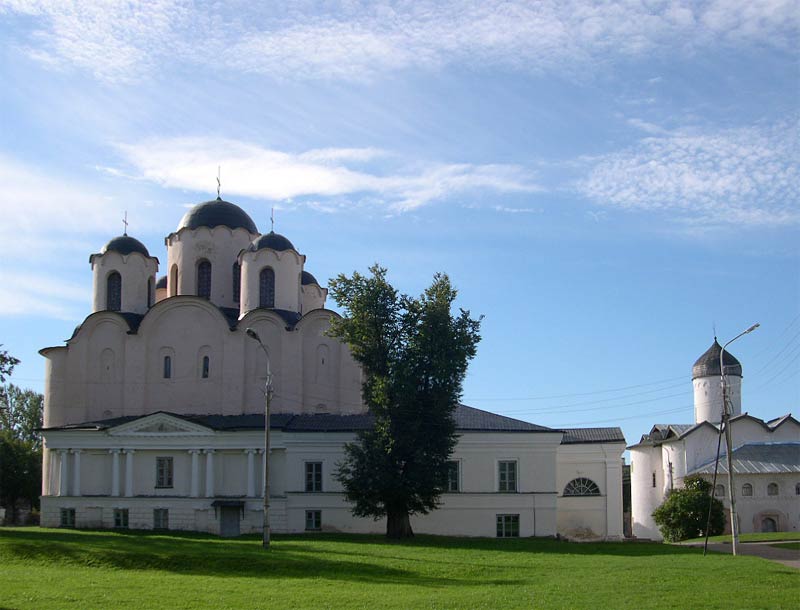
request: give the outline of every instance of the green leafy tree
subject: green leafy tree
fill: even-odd
[[[43,407],[43,395],[32,390],[20,388],[12,384],[0,387],[0,430],[9,431],[13,437],[31,444],[33,448],[38,450],[41,445],[41,435],[38,429],[42,427]]]
[[[42,472],[41,436],[38,430],[42,424],[43,395],[30,390],[24,390],[12,384],[0,385],[0,503],[10,511],[6,518],[15,523],[20,502],[26,503],[33,508],[38,508]],[[0,383],[4,383],[19,361],[4,350],[0,350]]]
[[[356,516],[387,519],[387,538],[403,538],[413,536],[409,515],[434,511],[446,483],[448,459],[457,441],[454,416],[469,361],[475,356],[481,319],[475,320],[464,309],[454,316],[451,310],[457,293],[446,274],[436,274],[431,284],[418,299],[399,294],[387,281],[385,269],[375,264],[367,277],[355,272],[351,277],[340,275],[330,282],[331,295],[343,311],[343,318],[333,320],[329,334],[344,341],[364,371],[363,398],[374,418],[374,427],[359,434],[357,442],[346,445],[344,458],[336,475]]]
[[[711,484],[700,476],[691,476],[684,479],[684,488],[671,491],[663,504],[653,512],[653,517],[666,541],[673,542],[704,536],[708,520],[709,502],[711,502],[711,517],[709,531],[709,535],[717,535],[723,533],[725,524],[724,508],[722,503],[711,495]]]

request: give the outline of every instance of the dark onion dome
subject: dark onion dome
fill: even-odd
[[[138,240],[127,235],[123,235],[114,238],[105,245],[101,251],[101,255],[112,251],[124,255],[128,255],[136,251],[146,257],[150,256],[146,247]]]
[[[166,289],[167,287],[167,277],[168,276],[164,275],[157,280],[156,285],[156,289]]]
[[[200,203],[191,208],[182,218],[176,231],[179,231],[184,228],[193,229],[204,227],[212,228],[218,226],[226,226],[231,229],[243,228],[254,235],[258,233],[256,225],[249,215],[237,205],[223,200],[219,196],[216,200]]]
[[[722,347],[715,337],[714,342],[710,348],[696,361],[692,369],[692,379],[709,376],[720,376],[720,354]],[[731,354],[726,350],[723,356],[723,364],[726,375],[742,376],[742,367],[739,361]]]
[[[269,233],[261,236],[252,242],[250,249],[252,251],[257,251],[263,249],[272,249],[277,251],[296,250],[291,242],[291,241],[283,236],[272,231]]]
[[[319,286],[319,284],[315,277],[310,273],[306,271],[302,271],[301,278],[301,285],[315,285]]]

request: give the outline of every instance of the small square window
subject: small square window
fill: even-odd
[[[321,530],[321,510],[306,510],[305,513],[305,531],[317,531]]]
[[[447,464],[448,471],[447,472],[447,479],[446,492],[460,492],[460,482],[459,461],[448,461]]]
[[[517,461],[499,461],[499,481],[498,490],[501,492],[517,492]]]
[[[305,492],[322,492],[322,462],[305,462]]]
[[[74,508],[61,508],[60,511],[60,527],[75,527],[76,522],[76,518],[75,516],[76,512]]]
[[[496,514],[497,533],[497,537],[519,537],[519,514]]]
[[[129,528],[129,509],[114,509],[114,528]]]
[[[165,530],[169,529],[169,513],[168,509],[164,508],[158,508],[153,510],[153,529],[161,529]]]

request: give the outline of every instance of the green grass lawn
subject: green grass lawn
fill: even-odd
[[[756,557],[711,554],[704,558],[700,549],[662,544],[638,543],[579,544],[537,539],[463,539],[420,536],[408,542],[390,543],[377,536],[316,535],[312,536],[274,536],[272,550],[262,551],[259,538],[225,539],[195,534],[54,530],[31,528],[0,528],[0,608],[29,609],[210,608],[427,608],[634,608],[796,608],[800,593],[800,572]]]
[[[782,541],[800,541],[800,532],[767,532],[765,533],[750,533],[740,534],[739,539],[740,542],[759,542]],[[728,543],[732,542],[730,534],[715,536],[709,537],[709,542]],[[683,542],[705,542],[703,537],[685,541]]]

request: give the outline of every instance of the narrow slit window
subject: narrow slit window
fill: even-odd
[[[205,260],[198,263],[197,274],[197,295],[203,298],[210,299],[211,293],[211,276],[212,270],[211,263]]]
[[[168,356],[164,356],[163,363],[163,379],[170,379],[172,376],[172,366],[171,356],[166,355]]]
[[[232,291],[233,299],[234,303],[240,303],[241,283],[241,270],[239,262],[234,262],[232,268]]]
[[[209,378],[210,368],[210,360],[209,356],[205,356],[202,358],[201,373],[201,378],[205,379]]]
[[[107,309],[111,311],[121,311],[121,275],[117,272],[112,272],[107,279]]]

